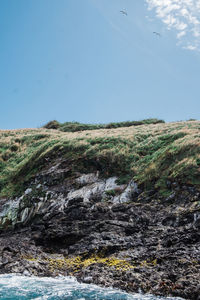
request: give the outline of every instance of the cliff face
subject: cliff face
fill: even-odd
[[[134,181],[124,184],[117,184],[117,176],[105,179],[101,178],[98,169],[95,173],[84,174],[72,172],[66,161],[62,159],[56,159],[47,164],[44,170],[35,176],[21,197],[2,201],[0,216],[2,232],[0,238],[1,266],[0,273],[15,272],[20,272],[24,274],[45,275],[73,275],[82,281],[119,287],[128,291],[138,291],[138,289],[160,295],[173,295],[180,296],[190,299],[196,299],[199,294],[200,240],[200,192],[192,186],[180,186],[175,182],[171,183],[172,193],[168,198],[160,198],[155,190],[147,192],[139,189]]]
[[[71,144],[64,145],[66,137],[50,130],[51,144],[40,140],[46,139],[47,131],[33,142],[33,132],[20,136],[20,140],[26,140],[25,144],[18,142],[19,136],[13,135],[18,147],[7,161],[11,171],[4,167],[1,172],[2,182],[0,208],[0,272],[55,276],[59,274],[76,276],[80,281],[118,287],[133,292],[140,290],[154,294],[179,296],[189,299],[199,299],[200,291],[199,281],[200,271],[200,196],[198,176],[199,138],[199,122],[194,122],[192,130],[194,139],[187,135],[190,126],[181,131],[178,140],[170,138],[172,143],[155,151],[155,141],[148,137],[150,144],[142,140],[146,147],[134,149],[126,145],[121,149],[121,141],[122,137],[118,138],[119,143],[111,146],[119,150],[110,157],[104,146],[109,145],[97,137],[95,141],[88,138],[90,132],[82,133],[84,137],[75,142],[73,134]],[[137,154],[142,151],[141,166],[135,160],[135,168],[129,168],[130,161],[129,152],[122,156],[122,152],[131,150]],[[153,176],[143,181],[143,174],[134,174],[138,170],[144,170],[144,174]],[[157,166],[155,156],[159,162],[161,179],[155,174]],[[160,127],[152,127],[155,136],[160,135]],[[180,152],[179,144],[183,145],[188,152]],[[182,178],[186,167],[190,162],[191,167]],[[154,170],[147,165],[154,160]],[[133,132],[128,129],[126,136],[136,132],[133,127]],[[89,139],[92,149],[84,145]],[[141,169],[146,158],[147,169]],[[167,130],[166,124],[152,126],[164,126],[161,130]],[[108,131],[107,136],[117,133]],[[10,137],[4,135],[3,142]],[[25,150],[28,156],[22,157]],[[176,177],[172,170],[180,175]],[[13,164],[18,159],[17,167]],[[134,139],[140,138],[134,134]],[[166,168],[166,158],[169,162]],[[96,130],[95,135],[101,134]]]
[[[70,167],[67,162],[62,159],[57,159],[53,162],[51,161],[44,171],[36,175],[34,179],[30,182],[28,187],[21,196],[14,199],[5,200],[1,202],[0,221],[0,227],[3,229],[20,227],[37,221],[43,215],[47,216],[56,214],[59,212],[64,212],[66,208],[80,202],[87,206],[90,202],[94,204],[98,202],[106,205],[109,203],[126,203],[132,201],[132,198],[141,192],[138,188],[136,183],[132,180],[126,184],[118,184],[117,181],[118,177],[100,178],[98,169],[95,173],[82,174],[79,172],[73,172],[73,175]]]

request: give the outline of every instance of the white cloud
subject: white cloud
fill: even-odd
[[[195,50],[197,50],[197,47],[192,45],[187,45],[189,46],[186,46],[183,48],[194,51]]]
[[[182,31],[177,33],[177,38],[180,39],[187,34],[186,33],[185,31]]]
[[[162,22],[166,25],[168,29],[172,29],[176,30],[179,43],[183,48],[191,50],[200,50],[200,0],[146,0],[149,10],[154,10],[158,18],[162,20]]]

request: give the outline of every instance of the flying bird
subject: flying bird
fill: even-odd
[[[127,16],[128,15],[126,11],[122,10],[119,12]]]
[[[152,33],[158,36],[161,37],[161,34],[157,32],[153,31],[155,32]]]

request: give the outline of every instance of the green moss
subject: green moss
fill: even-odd
[[[116,195],[116,191],[114,190],[108,190],[105,192],[107,196],[115,196]]]
[[[200,167],[200,158],[197,158],[196,161],[197,166]]]
[[[128,184],[128,183],[132,178],[133,177],[129,174],[124,174],[126,175],[119,175],[118,180],[117,178],[116,183],[120,185],[124,184]]]

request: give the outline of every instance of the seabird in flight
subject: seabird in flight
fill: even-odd
[[[153,31],[155,32],[152,33],[158,36],[161,37],[161,34],[157,32]]]
[[[126,11],[122,10],[119,12],[127,16],[128,15]]]

